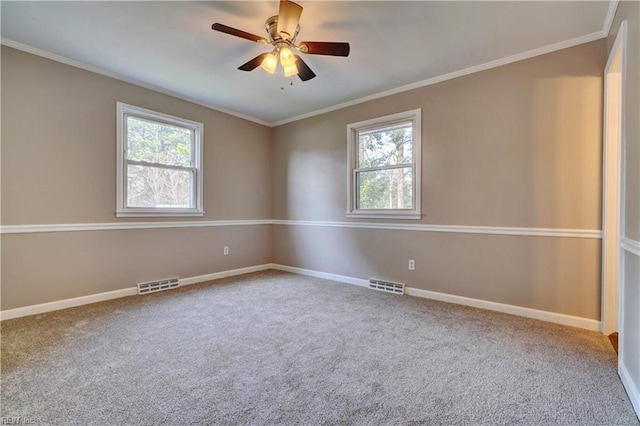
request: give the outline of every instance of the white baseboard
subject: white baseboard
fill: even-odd
[[[405,294],[413,296],[468,306],[525,317],[565,325],[577,327],[594,331],[599,331],[600,327],[600,321],[557,313],[516,306],[483,300],[430,291],[409,287],[405,287]],[[351,284],[368,287],[368,280],[299,268],[283,265],[273,264],[271,268],[279,270]]]
[[[137,295],[137,286],[123,289],[95,294],[34,305],[1,311],[0,314],[0,321],[55,311],[63,309],[85,305],[118,298]],[[225,271],[199,276],[180,279],[180,285],[189,285],[242,274],[271,269],[271,264],[264,264],[255,266]]]
[[[193,277],[188,278],[180,279],[180,286],[188,285],[205,282],[228,277],[244,274],[261,271],[265,270],[272,269],[272,264],[264,264],[260,265],[242,268],[224,271]]]
[[[311,270],[300,268],[284,265],[276,264],[272,264],[272,269],[289,272],[297,274],[330,280],[349,284],[361,286],[368,287],[369,283],[368,280],[355,278],[346,276]]]
[[[600,321],[557,313],[512,305],[448,294],[407,287],[406,294],[413,296],[436,300],[451,303],[479,308],[529,318],[596,331],[600,331]]]
[[[571,326],[598,331],[600,326],[599,321],[550,312],[459,296],[408,287],[404,288],[407,295],[425,298],[511,314]],[[188,285],[249,273],[272,269],[325,279],[359,286],[368,287],[368,280],[335,274],[276,264],[265,264],[254,266],[224,271],[198,276],[180,279],[180,285]],[[0,316],[0,321],[59,310],[138,294],[136,286],[124,289],[68,299],[1,311]]]
[[[23,307],[6,310],[0,312],[0,321],[44,313],[63,309],[85,305],[94,303],[123,297],[132,296],[137,294],[137,286],[123,289],[78,297]]]
[[[618,372],[622,382],[638,418],[640,419],[640,390],[634,382],[631,377],[628,371],[623,363],[619,363],[618,368]]]

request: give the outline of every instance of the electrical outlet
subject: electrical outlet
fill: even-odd
[[[411,270],[415,270],[415,260],[410,259],[408,262],[408,269]]]
[[[227,255],[229,255],[229,248],[228,246],[224,246],[223,250],[223,254],[226,256]]]

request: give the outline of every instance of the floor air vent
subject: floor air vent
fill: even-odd
[[[176,277],[163,280],[143,283],[138,283],[138,294],[145,294],[175,288],[179,286],[179,279]]]
[[[391,282],[375,279],[369,279],[369,288],[377,290],[382,291],[388,292],[396,294],[404,294],[404,290],[405,284]]]

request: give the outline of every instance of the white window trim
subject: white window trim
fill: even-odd
[[[191,217],[204,215],[202,195],[203,191],[203,135],[204,127],[202,123],[197,122],[122,103],[117,101],[117,184],[116,217]],[[196,187],[191,194],[194,199],[194,207],[189,209],[179,208],[135,208],[126,206],[127,193],[126,160],[125,156],[126,150],[126,127],[124,121],[125,115],[132,115],[142,118],[174,125],[191,129],[194,133],[193,149],[192,153],[195,166],[194,171],[195,176],[194,183]]]
[[[347,160],[348,166],[347,189],[347,217],[364,218],[409,219],[421,219],[421,213],[421,147],[422,143],[421,128],[421,108],[416,109],[385,116],[350,124],[347,127]],[[412,137],[413,167],[412,173],[413,185],[413,203],[414,209],[410,210],[391,209],[379,210],[357,210],[357,205],[355,183],[355,173],[358,156],[357,150],[358,144],[358,132],[365,129],[393,123],[398,121],[412,121],[413,125]]]

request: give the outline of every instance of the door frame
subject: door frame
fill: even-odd
[[[619,332],[619,344],[622,344],[623,325],[620,306],[623,306],[624,293],[620,287],[622,283],[622,255],[621,241],[623,233],[624,183],[623,175],[625,158],[624,154],[625,138],[626,44],[627,22],[623,20],[609,55],[604,72],[603,125],[603,148],[602,261],[602,283],[601,328],[602,333],[609,334],[615,331]],[[618,353],[622,353],[621,346]]]

